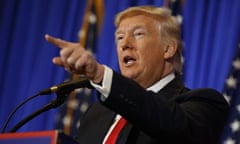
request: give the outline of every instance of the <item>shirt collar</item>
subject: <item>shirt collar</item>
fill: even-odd
[[[150,87],[146,89],[149,91],[152,91],[156,93],[159,91],[171,81],[175,78],[175,74],[173,72],[169,74],[168,75],[161,79]]]

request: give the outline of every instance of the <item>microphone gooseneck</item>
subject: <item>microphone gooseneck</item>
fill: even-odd
[[[80,78],[82,79],[73,80],[62,83],[51,87],[43,90],[38,93],[40,95],[44,95],[54,93],[67,94],[74,90],[75,89],[79,88],[83,88],[83,87],[91,89],[93,88],[92,85],[91,85],[89,80],[84,78]]]

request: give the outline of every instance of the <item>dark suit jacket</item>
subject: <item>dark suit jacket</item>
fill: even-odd
[[[212,89],[204,89],[190,90],[185,87],[184,86],[181,80],[178,76],[160,91],[157,94],[150,91],[146,91],[133,81],[125,78],[114,72],[112,85],[110,94],[106,101],[100,103],[98,102],[91,106],[82,119],[77,138],[80,144],[101,144],[109,128],[113,122],[116,113],[120,114],[127,119],[128,123],[121,133],[117,143],[122,144],[129,143],[130,144],[180,144],[217,144],[227,116],[228,110],[228,105],[221,94]]]

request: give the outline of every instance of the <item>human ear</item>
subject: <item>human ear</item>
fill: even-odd
[[[175,54],[177,50],[177,44],[176,40],[171,40],[171,42],[170,40],[164,49],[164,57],[165,59],[169,59],[172,58]]]

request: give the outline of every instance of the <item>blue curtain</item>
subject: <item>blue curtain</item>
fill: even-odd
[[[44,36],[46,33],[72,41],[78,41],[78,31],[81,25],[82,17],[85,10],[85,1],[74,0],[68,1],[70,0],[20,0],[1,0],[0,3],[0,80],[1,84],[0,91],[0,124],[2,128],[4,122],[12,110],[25,99],[30,96],[35,94],[40,90],[64,81],[66,74],[64,70],[53,65],[51,61],[52,57],[58,54],[59,50],[45,41]],[[7,131],[18,122],[56,97],[57,96],[52,95],[37,98],[26,104],[16,113],[7,128]],[[23,127],[18,131],[28,131],[54,129],[55,109],[37,117]]]
[[[226,77],[230,69],[232,59],[235,54],[237,46],[238,41],[240,37],[240,10],[239,8],[240,4],[240,0],[209,0],[200,0],[202,1],[187,0],[184,7],[183,20],[183,37],[185,46],[184,51],[184,73],[185,81],[188,86],[192,88],[205,87],[211,87],[223,92],[224,82]]]
[[[10,112],[17,105],[23,100],[42,89],[61,82],[65,79],[67,74],[64,70],[53,65],[51,62],[52,57],[58,54],[58,49],[44,41],[44,34],[47,33],[71,41],[78,41],[78,33],[84,13],[86,1],[72,0],[50,0],[6,0],[0,2],[0,80],[1,84],[0,91],[0,127],[3,124]],[[216,89],[221,92],[224,86],[224,81],[229,71],[231,65],[231,61],[236,51],[238,41],[240,37],[240,10],[238,7],[240,4],[240,0],[203,0],[199,1],[189,0],[185,0],[183,11],[183,21],[184,61],[184,78],[186,85],[191,88],[206,87],[211,87]],[[164,5],[164,0],[124,0],[118,1],[104,0],[104,13],[103,26],[98,39],[96,53],[97,58],[100,62],[118,70],[116,51],[114,39],[114,15],[118,12],[130,6],[149,4],[159,6]],[[28,131],[54,129],[55,109],[39,116],[24,126],[20,131]],[[23,118],[55,97],[54,95],[50,95],[37,98],[28,103],[18,111],[8,126],[9,129]]]

